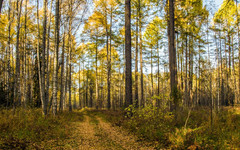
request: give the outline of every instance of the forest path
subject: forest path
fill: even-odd
[[[92,150],[145,150],[150,150],[155,148],[148,146],[147,145],[147,144],[142,141],[137,141],[138,138],[132,135],[131,135],[119,127],[115,126],[113,126],[95,113],[87,112],[83,112],[84,116],[84,120],[80,122],[74,122],[72,125],[74,126],[74,130],[72,135],[70,139],[67,140],[69,140],[67,148],[70,149]]]

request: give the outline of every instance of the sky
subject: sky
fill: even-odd
[[[223,1],[224,0],[215,0],[217,7],[219,8]]]
[[[223,2],[223,0],[213,0],[214,5],[215,9],[213,10],[217,11],[220,7]],[[143,71],[146,73],[146,72],[149,73],[150,71],[149,67],[150,66],[146,65],[148,67],[144,67],[147,69]],[[208,0],[203,0],[204,3],[208,3],[210,1]],[[163,70],[163,68],[161,65],[161,70]],[[154,67],[154,73],[156,71]],[[81,43],[80,41],[79,43]],[[133,68],[133,70],[134,70],[134,69]]]

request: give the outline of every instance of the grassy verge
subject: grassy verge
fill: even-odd
[[[240,114],[232,109],[226,109],[213,115],[213,121],[211,127],[210,114],[210,110],[206,109],[195,109],[191,111],[186,128],[185,127],[185,122],[188,115],[188,110],[182,110],[178,112],[177,121],[174,115],[166,111],[162,111],[157,109],[153,107],[147,107],[143,109],[137,110],[131,107],[131,115],[125,112],[121,111],[101,111],[99,115],[106,120],[110,122],[114,125],[121,126],[126,129],[138,136],[140,140],[147,140],[153,142],[157,149],[165,148],[176,149],[240,149]]]
[[[80,121],[84,119],[81,113],[73,112],[72,113],[64,112],[55,117],[50,115],[45,118],[42,114],[40,109],[32,109],[28,110],[22,109],[16,109],[14,116],[12,110],[1,110],[0,113],[0,149],[49,149],[60,146],[64,146],[64,141],[68,138],[71,133],[71,128],[70,123],[76,121]]]

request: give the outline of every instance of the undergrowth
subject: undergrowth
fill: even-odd
[[[13,110],[1,110],[0,113],[0,149],[51,149],[52,147],[56,147],[56,145],[64,145],[64,140],[70,136],[71,132],[71,128],[70,123],[75,121],[79,121],[83,120],[83,116],[79,113],[73,112],[72,113],[64,112],[54,117],[51,115],[44,117],[40,109],[28,109],[30,110],[19,108],[13,113]]]
[[[189,111],[188,109],[180,109],[176,118],[174,114],[163,109],[159,109],[150,105],[141,109],[136,109],[131,106],[123,111],[101,111],[100,115],[114,125],[121,126],[138,136],[140,140],[147,140],[153,143],[156,149],[168,148],[166,149],[225,149],[240,149],[240,115],[232,109],[226,110],[213,114],[213,121],[211,126],[210,115],[210,110],[206,108],[202,109],[193,109],[190,114],[189,119],[187,123],[185,128],[186,119],[188,115]]]

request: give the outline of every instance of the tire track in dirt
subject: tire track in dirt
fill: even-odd
[[[84,115],[84,121],[82,122],[76,122],[71,125],[75,127],[74,128],[73,134],[70,139],[68,144],[69,146],[67,149],[84,150],[97,150],[95,149],[101,150],[105,150],[106,148],[101,146],[100,142],[101,142],[99,138],[96,134],[93,124],[90,123],[90,119],[88,115]]]
[[[99,120],[99,127],[103,130],[101,131],[105,132],[109,139],[110,139],[116,143],[120,145],[121,145],[122,148],[128,150],[154,150],[154,147],[152,147],[147,143],[145,143],[141,141],[137,141],[138,138],[135,136],[131,135],[125,131],[121,129],[122,128],[116,126],[114,127],[109,123],[105,122],[102,118],[98,117],[97,116],[97,120]]]
[[[119,127],[114,127],[109,123],[105,121],[101,118],[96,115],[87,112],[83,112],[84,118],[84,120],[71,123],[72,129],[72,134],[70,138],[65,141],[67,144],[66,143],[62,149],[83,150],[153,150],[154,148],[148,145],[142,141],[137,141],[138,138],[134,136],[129,134],[125,131],[123,130]]]

